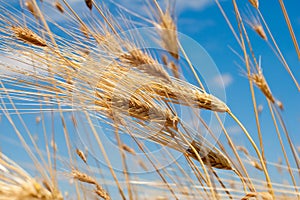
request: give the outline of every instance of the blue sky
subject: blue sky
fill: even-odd
[[[181,0],[177,0],[177,8],[174,14],[178,27],[178,31],[196,40],[207,52],[215,63],[223,78],[223,82],[226,89],[226,102],[229,107],[245,126],[256,141],[258,141],[254,115],[248,81],[240,67],[245,70],[244,64],[238,57],[229,47],[237,51],[242,57],[242,52],[226,23],[219,9],[213,1],[205,0],[193,0],[187,1]],[[247,28],[254,50],[256,56],[262,56],[262,67],[264,74],[275,97],[283,102],[285,109],[282,113],[292,138],[296,146],[300,145],[300,115],[300,108],[299,104],[300,100],[300,95],[287,72],[271,50],[267,43],[260,38],[248,26]],[[266,20],[276,40],[297,80],[300,80],[300,64],[298,59],[278,2],[276,1],[270,5],[270,1],[260,1],[260,9]],[[278,157],[282,157],[279,146],[274,127],[272,123],[265,98],[256,87],[255,91],[257,99],[257,103],[263,105],[264,109],[260,116],[263,136],[265,142],[266,154],[270,161],[277,162]],[[300,40],[300,13],[298,7],[300,6],[298,0],[286,0],[285,3],[297,39]],[[240,145],[244,145],[251,149],[250,145],[245,141],[241,131],[236,124],[230,117],[226,117],[225,125],[229,130],[235,142]],[[27,158],[21,153],[19,157],[10,148],[9,141],[18,140],[11,134],[2,138],[6,138],[0,142],[0,146],[3,151],[25,162]],[[118,0],[118,2],[131,10],[141,10],[146,7],[143,1]],[[236,23],[231,1],[224,1],[221,3],[229,18],[236,28]],[[86,14],[86,8],[83,1],[75,0],[71,2],[79,13]],[[42,129],[40,125],[36,125],[34,120],[36,116],[31,116],[26,119],[33,131],[37,132]],[[247,9],[251,9],[255,15],[255,11],[249,4],[247,0],[239,2],[241,12],[247,15]],[[6,133],[14,132],[4,118],[0,125]],[[57,12],[51,15],[54,19],[63,22],[64,17]],[[215,82],[215,87],[219,87],[221,80],[217,77],[211,77],[212,82]],[[191,77],[187,77],[192,83],[194,79]],[[277,176],[276,181],[283,182]],[[109,8],[113,8],[113,4],[109,4]],[[16,7],[18,1],[14,1]],[[67,151],[61,149],[61,153]],[[277,173],[273,169],[272,173]],[[253,156],[255,154],[250,150]]]

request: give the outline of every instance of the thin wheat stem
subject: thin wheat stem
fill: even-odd
[[[128,169],[126,160],[126,156],[123,148],[122,147],[122,142],[120,138],[120,136],[118,130],[118,125],[116,125],[115,132],[115,134],[118,146],[120,151],[122,163],[123,171],[125,178],[128,191],[128,195],[130,200],[133,200],[133,195],[130,182],[130,178],[128,173]]]
[[[277,44],[276,40],[274,39],[273,35],[270,30],[267,23],[266,22],[262,14],[258,8],[258,12],[268,32],[277,51],[278,52],[281,59],[282,63],[289,74],[294,82],[298,90],[300,91],[300,87],[297,80],[296,79],[293,74],[289,67],[289,66],[286,61],[278,45]]]
[[[92,131],[95,138],[103,155],[106,162],[112,175],[115,182],[118,188],[120,194],[123,200],[127,200],[126,199],[125,195],[121,187],[114,170],[108,157],[106,151],[96,130],[87,111],[84,111],[84,113]]]
[[[279,129],[277,124],[273,110],[273,109],[269,100],[268,101],[268,106],[271,113],[272,119],[276,130],[277,136],[279,140],[281,147],[282,151],[284,155],[285,160],[288,167],[288,171],[291,177],[293,184],[295,188],[296,193],[298,193],[299,192],[297,188],[297,184],[295,178],[291,169],[290,163],[284,146]],[[300,195],[297,195],[299,200],[300,196]]]
[[[288,27],[291,37],[292,38],[295,49],[298,56],[299,61],[300,59],[300,52],[298,44],[297,39],[294,33],[293,28],[290,21],[289,17],[284,4],[283,0],[279,0],[279,1],[282,11],[283,12],[286,23],[288,26]]]
[[[258,156],[262,166],[264,174],[266,179],[267,185],[269,189],[270,194],[274,197],[275,195],[272,187],[272,183],[267,169],[265,163],[261,154],[258,148],[257,147],[256,143],[255,143],[250,135],[243,125],[233,113],[229,112],[228,114],[232,117],[241,128],[247,137],[253,147],[256,152],[257,156]]]

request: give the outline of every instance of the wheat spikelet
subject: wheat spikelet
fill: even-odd
[[[76,149],[76,154],[85,162],[83,163],[87,163],[87,160],[85,155],[80,149]]]
[[[168,51],[175,59],[179,59],[179,49],[177,39],[177,33],[176,26],[169,12],[168,11],[160,15],[160,23],[158,26],[158,27],[160,31],[161,39],[162,43],[162,47]]]
[[[100,197],[104,199],[105,200],[110,200],[111,198],[107,192],[99,185],[97,183],[95,193]]]
[[[29,44],[35,45],[38,46],[43,47],[47,46],[46,41],[40,37],[38,35],[28,28],[21,27],[17,26],[14,26],[11,28],[15,35],[18,39]]]
[[[38,18],[38,15],[35,8],[33,3],[32,0],[26,0],[25,3],[25,5],[32,15],[36,18]]]
[[[170,82],[170,78],[168,74],[167,73],[157,61],[152,58],[147,54],[138,49],[134,49],[134,50],[128,52],[128,53],[121,55],[120,59],[121,59],[122,62],[130,65],[148,73],[156,77],[161,77],[166,80]]]
[[[245,155],[249,156],[250,155],[247,149],[243,146],[237,146],[236,149],[243,152]]]
[[[88,175],[75,169],[73,169],[71,174],[73,178],[81,182],[90,184],[95,186],[97,188],[94,191],[96,195],[97,195],[102,198],[106,200],[110,200],[111,199],[108,193],[99,185],[95,179]]]
[[[146,165],[143,161],[139,159],[138,162],[139,165],[144,171],[148,171],[148,167]]]
[[[263,27],[260,21],[260,18],[258,16],[254,14],[250,11],[249,12],[249,19],[247,19],[248,17],[246,19],[246,23],[256,32],[258,36],[262,38],[263,40],[267,41],[268,39]],[[253,0],[255,1],[257,0]]]
[[[97,183],[95,179],[88,175],[75,169],[73,169],[71,173],[72,177],[77,180],[81,182],[88,183],[88,184],[97,185]]]
[[[64,9],[62,5],[59,1],[56,1],[55,4],[55,6],[59,12],[64,13]]]
[[[261,164],[254,160],[253,160],[250,162],[252,166],[261,171],[263,171],[263,169],[261,165]]]
[[[193,141],[191,144],[196,150],[199,154],[204,164],[216,168],[228,170],[232,170],[233,168],[229,160],[219,151],[215,148],[211,149],[207,149],[200,144]],[[188,155],[197,160],[199,160],[198,159],[194,151],[190,148],[185,152],[188,154]]]
[[[253,27],[253,29],[262,39],[267,40],[267,37],[265,32],[262,26],[263,25],[257,24],[253,24],[252,29]]]
[[[254,8],[258,9],[259,7],[259,1],[257,0],[249,0],[249,2]]]
[[[127,151],[128,152],[133,155],[136,155],[136,152],[133,150],[135,149],[133,149],[128,146],[124,144],[121,145],[123,146],[121,146],[123,150]]]
[[[275,103],[275,99],[272,94],[270,89],[263,75],[261,70],[260,69],[258,73],[254,73],[249,76],[250,79],[254,82],[257,87],[261,90],[268,100],[270,100],[273,104]]]
[[[93,4],[92,0],[85,0],[86,6],[91,10],[92,10]]]

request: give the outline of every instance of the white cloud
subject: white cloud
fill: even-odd
[[[177,0],[177,5],[176,5],[178,10],[180,11],[189,9],[196,10],[201,10],[205,8],[215,2],[211,0]]]
[[[230,126],[226,128],[227,132],[232,135],[235,135],[241,133],[242,131],[240,127],[236,125],[232,125],[234,126]]]
[[[233,78],[231,74],[227,73],[223,74],[222,74],[218,76],[215,76],[212,81],[213,81],[213,85],[217,87],[222,87],[226,88],[227,87],[231,84],[232,84],[233,80]]]

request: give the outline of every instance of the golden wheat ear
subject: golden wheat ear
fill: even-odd
[[[15,26],[11,27],[11,29],[14,33],[16,38],[28,44],[34,45],[36,46],[43,47],[47,46],[47,45],[46,41],[31,30],[28,28],[23,27],[19,26]]]

